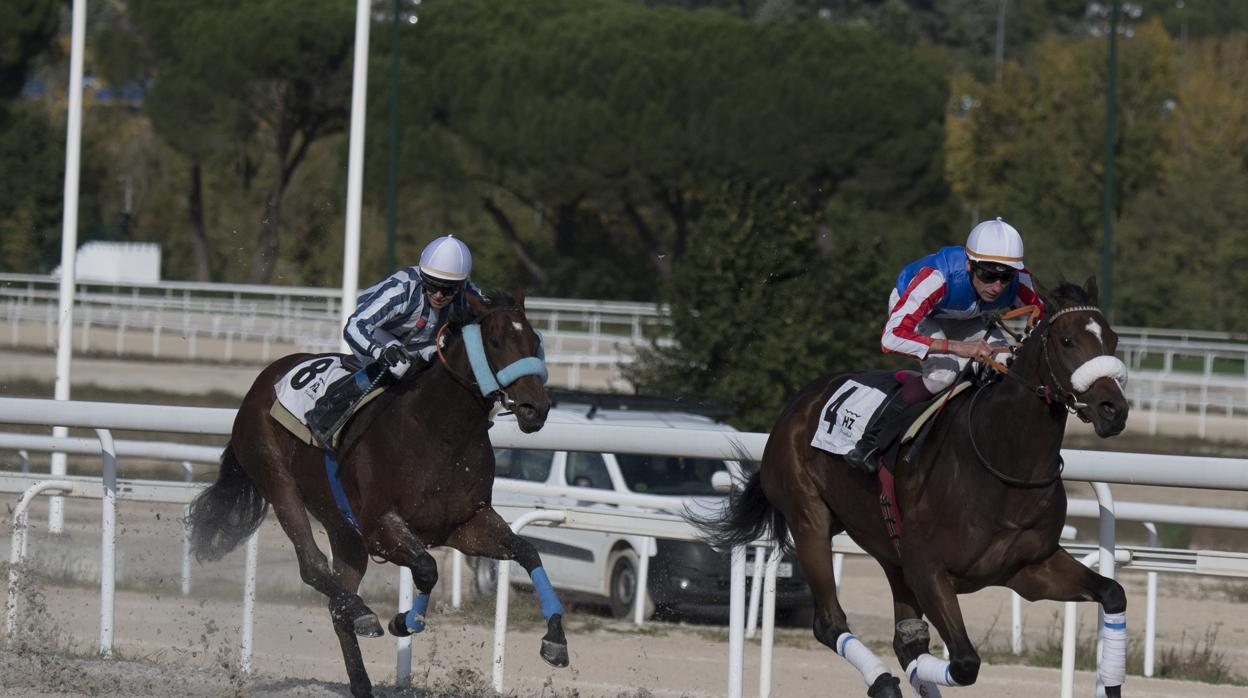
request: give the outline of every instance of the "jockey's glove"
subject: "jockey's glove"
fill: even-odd
[[[389,370],[395,379],[401,378],[408,370],[411,366],[411,357],[403,347],[397,341],[384,347],[378,356],[378,361]]]

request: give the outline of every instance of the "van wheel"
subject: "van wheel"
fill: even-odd
[[[632,617],[634,600],[638,589],[638,557],[632,549],[624,549],[612,555],[608,566],[609,574],[609,602],[613,617],[623,619]],[[648,620],[654,615],[655,606],[647,593],[643,609],[643,618]]]
[[[497,584],[498,562],[492,559],[479,557],[474,560],[474,589],[479,596],[495,596],[497,591]]]

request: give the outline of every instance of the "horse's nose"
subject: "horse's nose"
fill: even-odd
[[[1099,402],[1098,409],[1105,418],[1112,420],[1116,418],[1120,410],[1119,406],[1113,401],[1107,400],[1100,403]]]

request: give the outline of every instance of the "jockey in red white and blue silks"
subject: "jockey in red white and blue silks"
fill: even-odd
[[[878,436],[884,426],[904,413],[907,407],[928,399],[953,384],[965,360],[990,358],[994,352],[990,343],[1004,344],[1005,339],[998,329],[990,333],[981,317],[985,312],[1033,304],[1043,307],[1023,262],[1023,243],[1017,230],[999,218],[980,223],[972,229],[965,246],[949,246],[909,264],[901,272],[890,299],[890,314],[882,333],[881,344],[883,351],[911,356],[920,361],[922,380],[907,380],[900,391],[882,405],[878,415],[845,458],[852,466],[874,473]]]
[[[949,246],[909,264],[901,272],[890,298],[890,314],[881,336],[881,347],[886,352],[912,356],[921,362],[924,385],[932,395],[951,385],[960,368],[959,359],[981,358],[990,354],[988,343],[1005,341],[999,330],[990,336],[981,318],[985,312],[1042,303],[1034,288],[1031,275],[1022,263],[1022,239],[1013,227],[998,218],[980,224],[973,230],[966,246]]]

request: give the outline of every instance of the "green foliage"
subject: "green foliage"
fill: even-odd
[[[793,193],[783,187],[726,185],[709,197],[684,260],[675,270],[670,300],[675,347],[648,349],[626,372],[640,391],[673,393],[736,407],[735,426],[750,430],[768,430],[783,405],[805,383],[825,373],[878,363],[878,328],[887,296],[887,273],[879,262],[878,245],[862,242],[862,237],[824,230],[795,201]]]
[[[957,192],[984,218],[1001,215],[1018,227],[1027,243],[1028,265],[1050,285],[1060,276],[1081,280],[1098,271],[1101,226],[1106,64],[1103,42],[1072,43],[1049,40],[1034,47],[1025,65],[1009,64],[1001,84],[986,85],[962,78],[955,83],[954,112],[950,119],[950,177]],[[1119,207],[1158,181],[1166,100],[1172,95],[1173,53],[1170,41],[1157,24],[1139,27],[1134,38],[1120,43],[1117,98],[1116,197]]]
[[[37,271],[50,272],[59,256],[60,242],[61,199],[63,184],[64,140],[62,135],[52,127],[42,109],[35,105],[16,105],[0,117],[0,182],[4,182],[5,195],[0,198],[0,270],[28,273]]]
[[[789,183],[802,210],[818,215],[835,195],[867,206],[912,213],[944,200],[941,111],[946,92],[939,65],[892,46],[871,32],[814,22],[756,25],[718,13],[691,13],[602,0],[543,0],[510,4],[470,0],[430,6],[419,23],[419,41],[406,59],[404,180],[434,182],[451,205],[484,207],[502,235],[534,260],[525,266],[543,293],[577,295],[615,291],[614,297],[650,298],[649,287],[635,265],[647,264],[664,279],[670,277],[690,244],[707,195],[724,185],[768,181]]]
[[[0,33],[0,127],[3,119],[4,102],[17,96],[20,92],[36,59],[48,48],[58,28],[61,3],[56,0],[8,0],[0,5],[0,27],[4,28]]]

